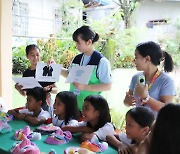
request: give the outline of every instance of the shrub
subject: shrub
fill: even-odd
[[[112,122],[115,127],[115,128],[120,129],[123,131],[124,131],[125,125],[125,116],[126,115],[122,114],[115,109],[113,108],[114,109],[110,109],[110,111]]]
[[[22,46],[18,47],[14,47],[12,48],[13,54],[12,60],[13,66],[12,73],[16,73],[21,74],[27,69],[29,65],[29,61],[26,59],[25,46]]]
[[[68,68],[70,64],[74,57],[75,57],[76,53],[72,51],[64,51],[60,58],[60,59],[59,63],[64,65],[63,66],[63,67]]]
[[[74,57],[78,52],[74,43],[72,40],[57,40],[57,39],[53,37],[47,40],[41,39],[40,38],[37,42],[38,45],[41,50],[41,60],[45,62],[47,62],[52,58],[58,63],[63,64],[64,67],[68,68],[71,62]]]

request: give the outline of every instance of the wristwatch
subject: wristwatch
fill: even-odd
[[[141,101],[141,105],[142,105],[146,104],[149,100],[150,98],[149,93],[146,98],[142,98]]]

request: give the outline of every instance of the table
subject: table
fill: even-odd
[[[24,128],[27,125],[29,125],[32,131],[33,130],[37,127],[35,127],[30,125],[24,121],[16,120],[14,120],[8,123],[12,128],[12,131],[8,133],[0,134],[0,154],[7,154],[11,153],[9,151],[14,143],[15,141],[10,138],[12,137],[16,130]],[[41,140],[35,141],[33,141],[39,148],[41,152],[47,153],[51,150],[49,149],[53,149],[55,150],[57,154],[62,154],[64,153],[64,149],[70,146],[75,146],[79,147],[81,143],[80,140],[80,136],[73,136],[73,138],[69,143],[65,144],[57,145],[53,145],[47,144],[44,142],[47,137],[47,135],[42,135],[42,136]],[[117,154],[117,150],[109,146],[107,150],[104,152],[101,153],[103,154]]]

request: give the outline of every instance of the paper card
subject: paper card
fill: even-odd
[[[47,65],[47,63],[45,63],[39,62],[36,67],[36,73],[35,77],[37,81],[46,82],[58,82],[59,80],[60,75],[62,67],[62,65],[60,64],[53,64]]]
[[[88,84],[89,81],[92,74],[93,70],[95,66],[91,65],[87,65],[89,66],[73,66],[68,75],[67,80],[66,78],[66,83],[71,83],[76,82],[82,84]]]
[[[14,82],[19,84],[23,86],[22,90],[23,89],[31,89],[35,87],[42,87],[34,77],[23,77],[21,78],[13,78]]]

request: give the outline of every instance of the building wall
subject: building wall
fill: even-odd
[[[111,10],[117,9],[117,6],[113,5],[108,5],[110,6],[99,6],[99,7],[85,8],[87,9],[83,12],[86,12],[87,18],[92,18],[94,20],[101,20],[111,13],[113,11]]]
[[[28,41],[28,43],[37,43],[37,39],[40,38],[49,38],[50,34],[55,34],[60,33],[61,28],[62,24],[62,13],[60,8],[65,4],[61,3],[64,1],[64,3],[68,2],[70,0],[18,0],[16,6],[17,8],[18,6],[19,2],[24,5],[25,3],[25,8],[24,6],[20,6],[19,10],[22,10],[17,12],[15,8],[13,11],[13,46],[17,46],[26,45]],[[76,7],[69,10],[69,16],[75,18],[73,19],[79,21],[82,17],[82,11],[81,9]],[[77,22],[79,27],[82,22]],[[23,14],[19,12],[24,12],[24,14]]]
[[[153,28],[149,28],[147,32],[147,39],[152,39],[156,41],[161,35],[162,34],[167,34],[172,36],[173,37],[175,36],[175,32],[176,30],[174,25],[178,17],[180,17],[180,1],[166,1],[156,2],[152,0],[147,0],[143,2],[142,2],[137,10],[134,14],[133,17],[134,17],[133,22],[135,26],[140,27],[145,27],[148,21],[164,19],[167,19],[169,23],[167,24],[154,25]]]
[[[0,98],[1,96],[6,104],[6,108],[10,109],[11,107],[12,109],[12,57],[12,48],[11,50],[12,44],[12,10],[11,12],[12,5],[11,0],[0,0]]]
[[[60,4],[55,0],[19,0],[19,2],[28,4],[27,5],[27,8],[21,8],[26,10],[28,14],[24,16],[29,19],[26,21],[28,26],[28,31],[27,35],[30,36],[38,37],[39,36],[43,37],[47,37],[54,32],[53,26],[54,22],[54,9],[60,7]],[[23,25],[23,23],[24,21],[20,19],[19,21],[19,26]],[[20,16],[23,14],[18,13],[19,17],[19,18],[24,17]],[[17,35],[23,35],[23,33],[17,33]],[[21,6],[19,7],[23,7],[25,6]],[[24,27],[19,27],[22,28]]]

